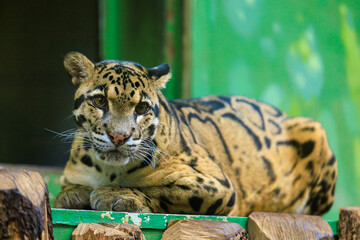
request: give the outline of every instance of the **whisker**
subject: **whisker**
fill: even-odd
[[[144,142],[143,140],[142,144],[150,149],[156,153],[156,152],[161,156],[164,161],[168,161],[167,160],[163,154],[163,153],[169,156],[171,155],[169,154],[164,151],[163,151],[156,146],[154,144],[152,140],[147,138],[148,139],[144,139]],[[157,161],[160,161],[158,158]]]
[[[55,134],[54,138],[59,138],[62,143],[72,143],[72,145],[70,149],[64,152],[66,153],[63,154],[67,154],[70,152],[83,148],[90,148],[93,146],[93,142],[91,140],[89,136],[89,133],[84,129],[73,128],[60,132],[59,132],[45,128],[45,130],[54,134]]]
[[[62,143],[63,142],[66,142],[72,139],[76,136],[80,136],[85,135],[87,134],[85,133],[80,130],[76,129],[72,129],[66,130],[62,132],[59,132],[55,131],[45,128],[45,130],[50,132],[54,134],[55,134],[55,138],[61,138]]]
[[[64,118],[64,120],[69,120],[69,119],[74,117],[74,115],[72,114]]]
[[[164,157],[160,151],[158,151],[158,152],[162,158],[166,161],[167,161],[165,157]]]
[[[147,153],[150,152],[145,150],[149,150],[151,151],[152,149],[142,147],[144,146],[139,146],[141,147],[136,151],[136,154],[140,155],[141,157],[142,155],[142,160],[149,164],[151,164],[154,169],[156,165],[156,161],[158,161],[156,156],[153,154],[151,159],[148,159],[148,157]]]

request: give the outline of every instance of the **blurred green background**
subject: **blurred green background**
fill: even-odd
[[[0,158],[2,163],[20,163],[64,166],[68,155],[69,143],[61,144],[46,128],[60,132],[75,127],[71,117],[73,91],[72,86],[62,66],[62,59],[66,52],[74,50],[82,52],[95,62],[106,58],[136,61],[147,67],[153,67],[165,61],[172,66],[173,77],[165,90],[167,98],[196,97],[214,94],[244,95],[270,103],[293,116],[300,115],[310,117],[321,122],[327,131],[330,144],[338,160],[339,173],[334,206],[325,217],[331,219],[337,218],[339,207],[360,205],[360,39],[360,1],[325,1],[321,0],[305,1],[284,0],[278,1],[252,0],[116,0],[92,1],[28,2],[0,1],[0,102],[2,107],[1,116]]]

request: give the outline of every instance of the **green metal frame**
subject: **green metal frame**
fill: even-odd
[[[186,95],[183,85],[182,87],[183,72],[180,70],[183,69],[183,62],[182,39],[183,32],[182,28],[183,10],[181,1],[169,0],[165,0],[165,44],[165,61],[171,66],[172,70],[172,79],[167,84],[164,94],[169,98],[175,99],[184,97]]]
[[[116,59],[119,57],[120,47],[124,44],[121,40],[120,33],[124,29],[121,29],[122,25],[119,23],[121,22],[120,15],[118,10],[120,5],[120,2],[116,0],[105,0],[99,1],[100,15],[99,19],[101,21],[99,25],[100,27],[100,52],[101,58],[112,59]]]
[[[172,79],[168,83],[164,93],[168,98],[173,99],[189,96],[190,92],[188,88],[190,85],[189,81],[183,81],[183,42],[182,36],[184,31],[182,27],[183,23],[183,6],[181,1],[171,0],[158,1],[152,0],[141,3],[144,8],[138,8],[139,1],[123,0],[103,0],[99,2],[100,12],[100,59],[119,59],[124,60],[137,61],[146,67],[152,67],[163,62],[167,62],[172,67]],[[136,18],[128,12],[136,9],[137,15],[141,15],[143,19]],[[155,19],[154,15],[163,17]],[[151,18],[151,22],[146,20]],[[162,11],[160,15],[158,11]],[[136,27],[129,27],[134,25]]]

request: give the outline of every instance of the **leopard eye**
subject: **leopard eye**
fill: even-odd
[[[149,108],[149,104],[146,102],[141,102],[135,107],[135,111],[136,113],[141,115],[146,113],[147,112]]]
[[[103,108],[107,107],[107,101],[105,97],[101,95],[96,95],[98,96],[94,96],[92,99],[93,104],[97,107],[99,108]]]

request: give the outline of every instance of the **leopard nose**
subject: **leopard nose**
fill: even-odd
[[[112,143],[117,147],[123,145],[130,137],[131,136],[125,135],[114,133],[108,133],[108,135]]]

